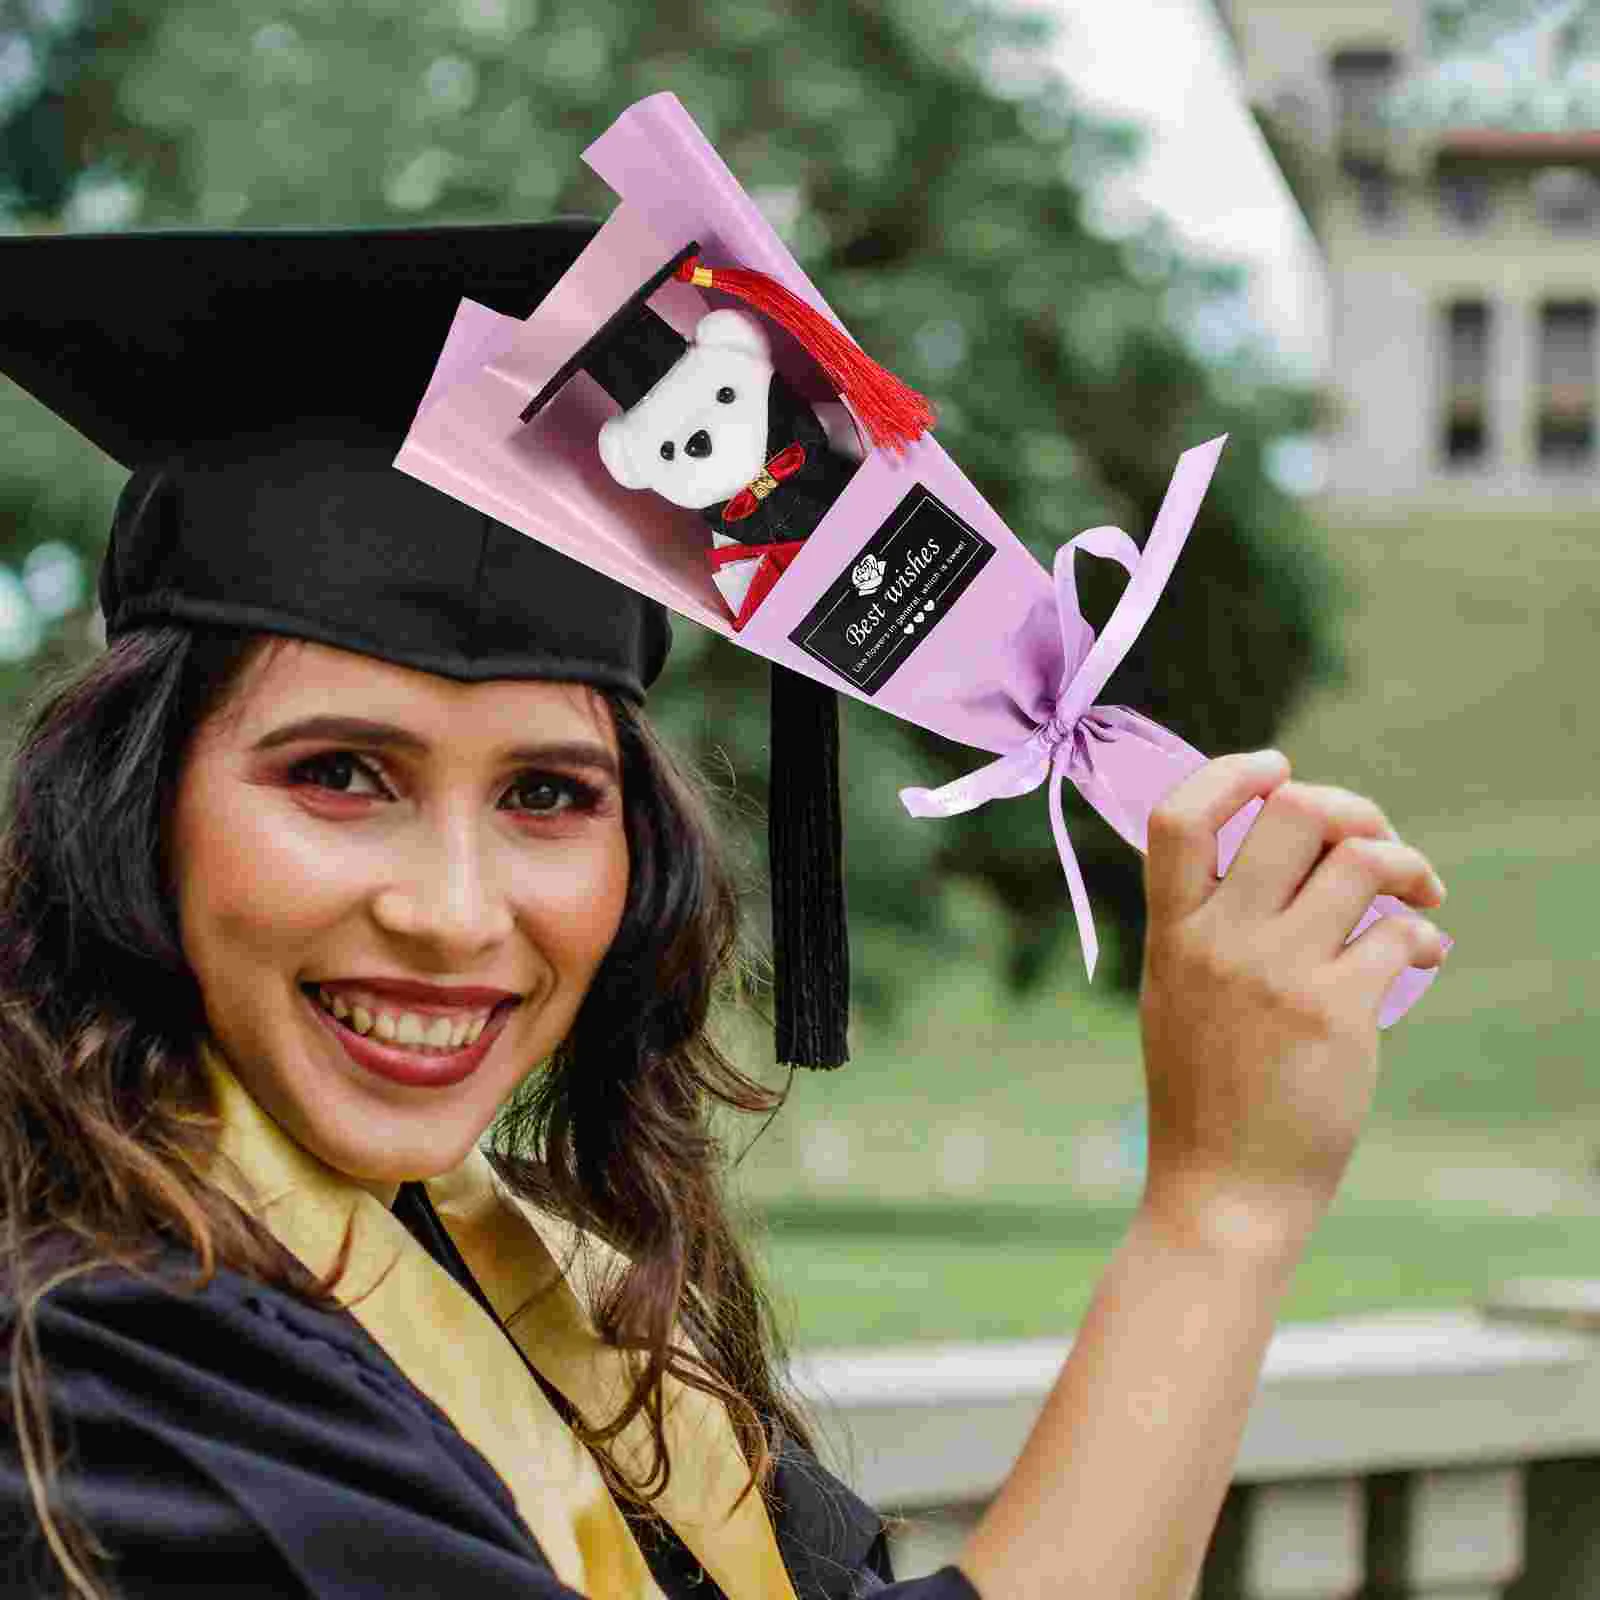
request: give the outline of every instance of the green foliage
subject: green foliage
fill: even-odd
[[[1600,21],[1600,5],[1594,0],[1430,0],[1426,13],[1428,46],[1433,53],[1474,52],[1493,48],[1502,38],[1538,27],[1558,25],[1574,37],[1593,36]]]
[[[1115,520],[1142,541],[1178,453],[1224,430],[1232,442],[1167,598],[1105,698],[1137,705],[1212,752],[1267,743],[1307,687],[1339,678],[1337,576],[1294,503],[1274,488],[1262,464],[1272,438],[1307,426],[1308,399],[1267,383],[1244,357],[1208,364],[1189,332],[1236,283],[1188,265],[1159,232],[1108,239],[1085,221],[1084,195],[1138,148],[1133,131],[1085,118],[1046,70],[1049,23],[975,0],[818,0],[803,18],[770,0],[167,0],[105,0],[67,86],[63,125],[71,192],[39,189],[22,225],[255,225],[494,219],[608,209],[612,197],[577,161],[583,146],[632,101],[672,89],[777,224],[859,340],[939,404],[942,442],[1042,561],[1082,527]],[[911,822],[894,797],[900,784],[941,782],[982,760],[851,703],[846,712],[851,909],[865,949],[900,954],[858,964],[868,999],[889,1000],[909,949],[971,950],[1022,982],[1045,970],[1071,925],[1041,796],[948,822]],[[712,771],[725,770],[749,826],[762,797],[765,691],[758,663],[690,638],[657,715]],[[81,502],[109,487],[81,448],[18,416],[27,445],[0,474],[5,559],[14,560],[45,532],[96,548]],[[1139,859],[1072,795],[1068,809],[1108,948],[1111,985],[1135,980],[1141,911]],[[1104,619],[1123,580],[1085,560],[1078,577],[1092,619]]]
[[[68,145],[65,87],[81,64],[88,37],[75,0],[0,0],[0,219],[19,211],[51,213],[65,203],[73,177]]]

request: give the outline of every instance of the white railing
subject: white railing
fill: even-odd
[[[1506,1286],[1483,1311],[1387,1314],[1280,1329],[1273,1343],[1198,1595],[1207,1600],[1600,1600],[1600,1284],[1527,1282]],[[796,1359],[795,1377],[820,1420],[831,1462],[874,1505],[906,1519],[894,1539],[897,1573],[904,1578],[930,1572],[952,1558],[1012,1462],[1070,1346],[1070,1340],[991,1345],[938,1345],[814,1353]]]

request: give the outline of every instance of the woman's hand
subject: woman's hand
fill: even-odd
[[[1145,877],[1149,919],[1140,1007],[1149,1102],[1149,1164],[1144,1210],[1155,1222],[1190,1242],[1296,1256],[1334,1196],[1367,1114],[1376,1084],[1379,1002],[1406,966],[1434,966],[1444,958],[1443,935],[1425,918],[1385,916],[1347,946],[1345,941],[1375,895],[1386,892],[1416,907],[1438,907],[1444,888],[1422,853],[1400,841],[1375,803],[1342,789],[1290,781],[1288,759],[1270,751],[1213,760],[1178,786],[1151,815]],[[1266,800],[1222,880],[1217,878],[1217,832],[1241,807],[1260,795]]]
[[[1271,752],[1214,760],[1177,787],[1151,817],[1146,883],[1150,914],[1141,1009],[1150,1102],[1150,1158],[1145,1200],[1100,1282],[1065,1366],[1014,1469],[964,1549],[960,1564],[985,1600],[1189,1600],[1231,1473],[1280,1300],[1309,1234],[1334,1194],[1369,1107],[1376,1079],[1377,1015],[1385,990],[1408,964],[1434,965],[1444,953],[1440,932],[1414,916],[1385,916],[1346,948],[1346,938],[1379,892],[1430,908],[1442,900],[1442,887],[1421,855],[1399,842],[1374,804],[1346,791],[1290,782],[1284,756]],[[1218,830],[1255,797],[1266,801],[1222,881],[1216,877]]]

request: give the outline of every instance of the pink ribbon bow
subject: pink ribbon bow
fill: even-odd
[[[1126,707],[1094,705],[1095,699],[1137,638],[1164,589],[1182,543],[1181,535],[1142,555],[1132,538],[1116,527],[1098,527],[1080,534],[1059,549],[1054,561],[1054,580],[1066,661],[1052,711],[1021,747],[938,789],[906,788],[899,795],[909,814],[920,817],[960,815],[992,800],[1026,795],[1048,781],[1052,832],[1067,881],[1090,979],[1097,963],[1098,945],[1091,905],[1063,814],[1060,789],[1068,778],[1122,836],[1143,850],[1149,811],[1159,799],[1141,782],[1139,794],[1118,794],[1115,778],[1101,770],[1096,750],[1117,740],[1135,738],[1155,748],[1150,752],[1173,759],[1169,787],[1205,758],[1166,729]],[[1096,639],[1081,621],[1072,560],[1079,549],[1123,565],[1131,580],[1102,634]]]

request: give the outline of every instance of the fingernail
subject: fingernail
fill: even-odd
[[[1444,901],[1448,896],[1448,891],[1442,879],[1434,871],[1431,876],[1434,887],[1440,901]]]

